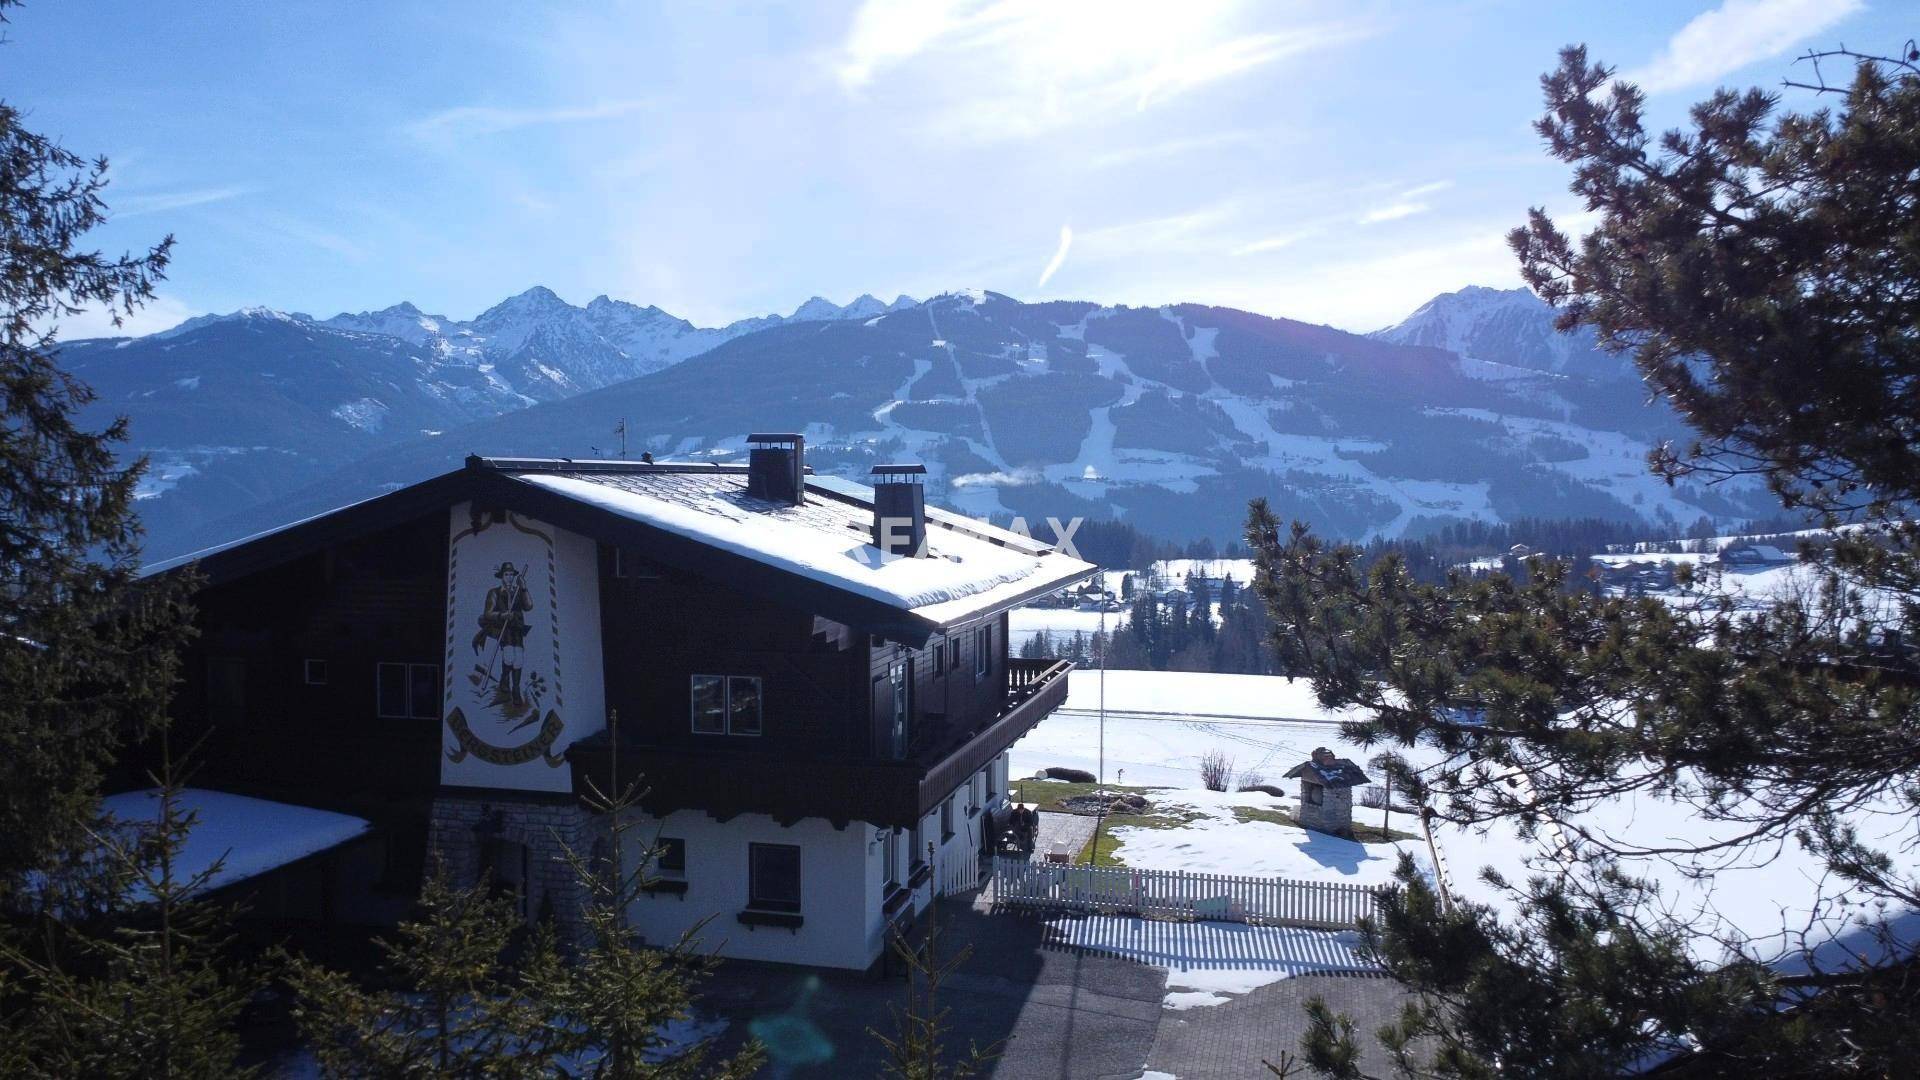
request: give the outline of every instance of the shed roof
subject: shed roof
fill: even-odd
[[[1349,759],[1335,758],[1329,763],[1323,764],[1310,760],[1302,762],[1284,774],[1284,778],[1292,779],[1308,776],[1328,786],[1344,787],[1364,785],[1372,782],[1359,765]]]

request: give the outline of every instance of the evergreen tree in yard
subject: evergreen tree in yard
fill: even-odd
[[[946,1044],[951,1034],[950,1009],[940,1003],[942,982],[971,954],[971,945],[950,957],[940,958],[937,908],[928,912],[925,934],[916,945],[897,938],[889,944],[908,972],[907,1006],[892,1009],[895,1033],[891,1036],[869,1029],[889,1053],[886,1075],[904,1080],[965,1080],[982,1074],[998,1052],[998,1045],[984,1049],[972,1044],[964,1056],[955,1054]]]
[[[650,881],[649,868],[660,852],[650,847],[642,858],[630,860],[627,854],[639,797],[638,784],[620,787],[615,776],[613,796],[592,787],[587,803],[609,824],[605,854],[568,851],[569,864],[588,893],[583,915],[585,941],[565,955],[548,954],[529,969],[525,983],[551,1013],[551,1025],[566,1032],[560,1044],[564,1075],[608,1080],[674,1080],[697,1077],[746,1078],[758,1071],[766,1059],[762,1048],[754,1042],[726,1061],[708,1064],[708,1040],[678,1038],[673,1025],[690,1023],[695,981],[712,963],[694,949],[699,925],[667,948],[644,945],[630,923],[629,912]]]
[[[251,1075],[237,1065],[239,1015],[264,980],[256,968],[229,962],[231,910],[203,898],[208,884],[221,873],[224,859],[198,869],[180,863],[185,838],[197,822],[170,758],[163,753],[161,770],[154,779],[157,811],[153,822],[109,822],[94,832],[96,856],[123,908],[114,921],[77,928],[50,926],[32,945],[0,947],[18,978],[13,1012],[0,1030],[0,1076],[55,1078],[219,1078]]]
[[[53,336],[60,320],[93,305],[126,315],[151,296],[169,257],[171,237],[143,254],[111,258],[78,247],[86,233],[105,220],[106,162],[85,160],[25,128],[18,108],[0,102],[0,908],[51,907],[48,895],[22,896],[23,883],[59,884],[62,878],[37,875],[60,855],[84,846],[95,815],[98,784],[117,747],[161,722],[173,682],[176,648],[187,631],[186,581],[136,587],[140,531],[131,508],[144,462],[122,463],[115,454],[127,431],[124,417],[95,432],[80,426],[78,414],[94,397],[89,389],[60,370]],[[1,25],[10,2],[0,0]]]
[[[1567,587],[1567,564],[1530,559],[1524,581],[1504,575],[1422,582],[1390,551],[1363,569],[1361,553],[1282,526],[1256,502],[1247,529],[1280,670],[1309,677],[1323,704],[1368,712],[1347,734],[1369,744],[1428,745],[1471,765],[1418,773],[1396,756],[1386,764],[1395,786],[1454,823],[1514,819],[1529,837],[1556,823],[1579,858],[1564,877],[1506,884],[1513,914],[1444,903],[1410,869],[1366,929],[1368,947],[1417,999],[1379,1038],[1394,1070],[1417,1076],[1606,1076],[1681,1050],[1695,1069],[1771,1076],[1900,1075],[1920,1050],[1920,989],[1912,943],[1883,926],[1876,948],[1844,967],[1808,961],[1812,974],[1782,977],[1758,955],[1727,955],[1701,924],[1676,916],[1622,867],[1644,854],[1585,826],[1583,811],[1607,799],[1655,796],[1735,837],[1710,851],[1674,840],[1663,858],[1764,859],[1781,844],[1803,844],[1866,910],[1920,908],[1911,852],[1878,850],[1853,830],[1863,815],[1909,824],[1920,809],[1920,669],[1910,644],[1920,630],[1920,539],[1911,523],[1920,488],[1920,53],[1885,60],[1848,54],[1851,82],[1803,88],[1827,109],[1782,114],[1774,94],[1721,91],[1692,110],[1690,127],[1655,139],[1643,129],[1641,93],[1571,48],[1543,82],[1548,112],[1537,126],[1600,224],[1576,243],[1539,210],[1511,238],[1530,286],[1561,309],[1560,327],[1593,326],[1604,346],[1631,351],[1648,384],[1679,408],[1699,440],[1655,450],[1651,464],[1665,476],[1757,474],[1791,507],[1862,526],[1833,542],[1831,587],[1748,614],[1708,597],[1690,611],[1654,597],[1610,597]],[[1353,1027],[1322,1006],[1312,1012],[1303,1058],[1325,1075],[1362,1076]],[[1530,783],[1500,782],[1517,769]]]
[[[285,959],[286,980],[295,994],[294,1018],[324,1075],[331,1077],[531,1077],[551,1075],[564,1031],[548,1023],[548,1012],[524,989],[504,958],[521,921],[510,899],[490,896],[484,887],[454,888],[438,867],[423,884],[417,919],[401,924],[394,940],[381,942],[386,954],[385,974],[394,990],[367,990],[346,975],[299,956]],[[529,946],[529,968],[556,962],[552,936],[541,933]]]

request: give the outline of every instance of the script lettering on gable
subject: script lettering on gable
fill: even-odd
[[[446,748],[447,760],[457,763],[471,756],[496,765],[516,765],[538,760],[555,769],[565,763],[553,747],[564,730],[556,558],[552,533],[509,511],[474,509],[466,528],[454,534],[450,545],[445,721],[450,740]]]

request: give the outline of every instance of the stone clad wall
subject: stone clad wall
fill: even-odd
[[[563,845],[583,854],[590,854],[605,832],[590,811],[569,800],[524,800],[442,795],[435,800],[429,826],[429,859],[439,858],[453,884],[464,887],[476,883],[482,868],[481,838],[473,829],[497,811],[502,827],[498,838],[527,847],[529,912],[536,917],[548,907],[562,930],[578,930],[581,920],[583,891],[564,855]]]
[[[1318,805],[1308,802],[1304,794],[1308,782],[1303,779],[1301,783],[1302,795],[1299,801],[1298,820],[1303,827],[1340,835],[1350,835],[1352,826],[1352,788],[1348,786],[1320,786],[1324,801]]]

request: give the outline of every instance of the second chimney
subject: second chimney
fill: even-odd
[[[805,501],[804,437],[796,433],[756,433],[748,435],[749,453],[747,492],[749,496],[797,506]]]
[[[871,470],[874,495],[873,543],[887,554],[920,557],[925,556],[926,522],[924,495],[925,466],[920,464],[875,465]]]

